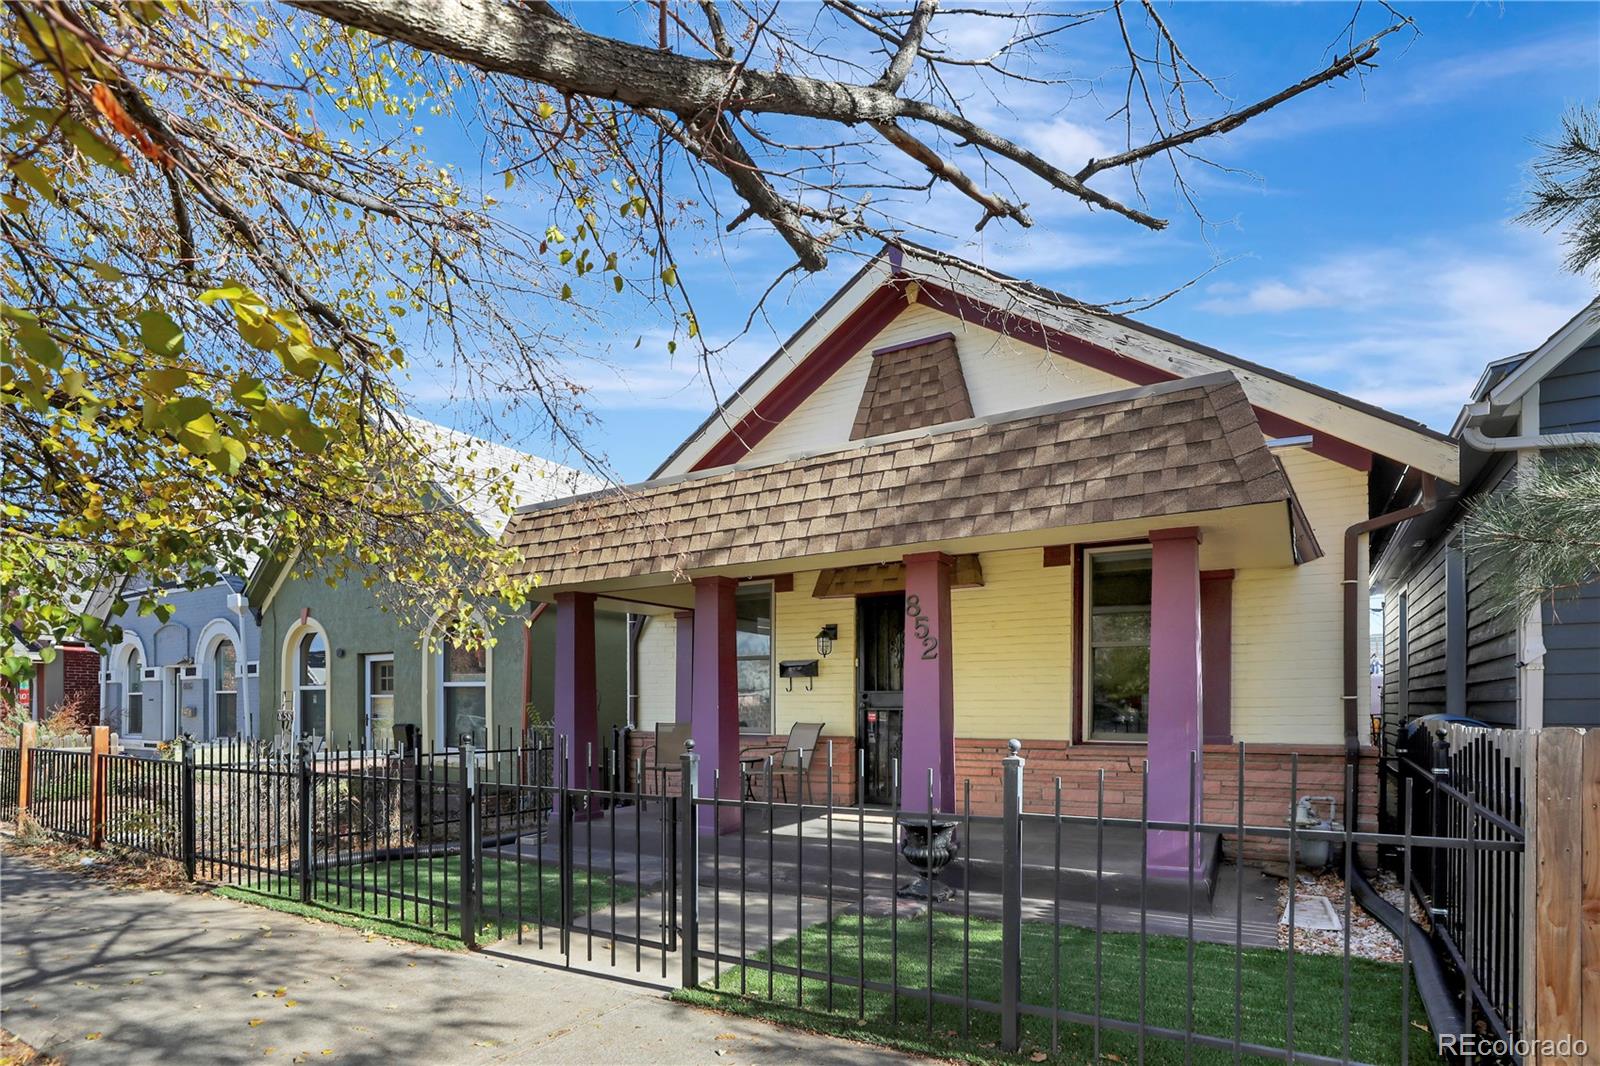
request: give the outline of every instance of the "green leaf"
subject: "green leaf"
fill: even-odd
[[[142,386],[144,391],[157,398],[171,396],[189,382],[189,372],[182,368],[166,368],[145,372],[142,376]]]
[[[84,261],[99,278],[108,282],[118,282],[124,280],[125,276],[123,272],[110,264],[90,256],[85,256]]]
[[[132,173],[132,168],[128,160],[115,148],[102,139],[93,131],[70,117],[62,117],[59,124],[69,140],[90,159],[99,164],[122,174]]]
[[[661,279],[664,284],[669,287],[675,286],[677,282],[676,270],[674,266],[669,266],[661,272]]]
[[[138,315],[141,342],[149,352],[160,357],[171,358],[184,353],[185,339],[183,331],[166,312],[158,308],[147,308]]]
[[[221,472],[228,475],[236,474],[243,464],[248,451],[241,442],[229,437],[221,437],[219,448],[208,456],[208,461]]]
[[[261,379],[249,374],[240,374],[231,384],[230,391],[233,398],[244,407],[253,410],[261,408],[267,401],[266,385]]]
[[[16,341],[23,350],[37,362],[52,369],[59,369],[63,364],[63,356],[58,344],[46,331],[36,325],[24,323],[16,328],[14,334]]]

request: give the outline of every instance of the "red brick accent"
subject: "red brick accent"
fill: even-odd
[[[1133,818],[1140,817],[1141,773],[1145,752],[1143,745],[1095,744],[1068,745],[1065,741],[1031,741],[1024,743],[1024,811],[1053,811],[1055,778],[1061,777],[1063,814],[1091,815],[1095,814],[1099,770],[1105,769],[1105,816]],[[1341,820],[1344,815],[1344,750],[1339,745],[1247,746],[1245,772],[1245,825],[1285,827],[1294,797],[1290,793],[1291,753],[1300,752],[1296,795],[1331,795],[1338,798]],[[973,814],[1000,814],[1001,760],[1009,753],[1006,740],[956,738],[957,803],[965,781],[971,780]],[[1230,745],[1205,745],[1201,821],[1233,823],[1237,816],[1237,747]],[[1376,830],[1377,758],[1372,752],[1363,755],[1358,778],[1360,830]],[[1245,834],[1245,859],[1283,861],[1286,842]],[[1224,852],[1231,856],[1237,851],[1232,834],[1224,834]]]
[[[832,741],[833,761],[833,797],[836,804],[854,804],[856,797],[857,766],[854,737],[825,735],[821,738],[822,744],[812,760],[808,776],[808,803],[823,803],[827,795],[828,773],[828,743]],[[630,774],[642,756],[648,768],[654,756],[645,750],[654,746],[654,731],[636,731],[629,735]],[[772,736],[741,734],[740,749],[770,746],[775,757],[788,740],[787,734]],[[642,788],[648,795],[660,792],[661,776],[646,769]],[[733,783],[724,780],[721,785],[721,798],[735,799]],[[667,791],[675,791],[679,786],[678,774],[672,774],[665,779]],[[790,772],[787,783],[790,801],[796,800],[794,774]],[[766,799],[762,784],[757,782],[754,793],[758,798]],[[774,789],[780,802],[783,794],[778,787],[778,774],[774,772]]]
[[[76,701],[78,722],[86,729],[99,724],[100,712],[100,681],[101,659],[97,652],[87,647],[67,646],[60,649],[64,673],[64,700],[70,705]]]

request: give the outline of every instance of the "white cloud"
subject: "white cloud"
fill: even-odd
[[[1594,296],[1591,285],[1559,270],[1559,250],[1550,240],[1507,227],[1445,241],[1432,240],[1323,258],[1281,277],[1251,283],[1210,286],[1199,308],[1224,317],[1222,331],[1238,335],[1230,350],[1252,353],[1261,361],[1441,427],[1449,424],[1487,362],[1536,347]],[[1228,348],[1227,338],[1207,335]]]

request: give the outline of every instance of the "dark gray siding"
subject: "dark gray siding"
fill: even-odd
[[[1540,430],[1545,433],[1587,431],[1600,431],[1600,337],[1575,352],[1539,382],[1540,416]]]
[[[1493,724],[1514,727],[1518,725],[1518,619],[1515,611],[1502,609],[1490,593],[1490,586],[1495,575],[1486,557],[1469,553],[1466,560],[1466,598],[1467,608],[1465,710],[1468,716]],[[1514,460],[1509,455],[1502,460],[1503,468],[1497,480],[1492,481],[1488,493],[1512,491],[1514,483]]]
[[[1408,581],[1407,612],[1407,638],[1409,717],[1445,712],[1446,708],[1446,647],[1447,631],[1445,546],[1440,544]]]
[[[1600,726],[1600,584],[1592,584],[1558,597],[1544,612],[1544,640],[1546,647],[1544,721],[1546,725]],[[1540,383],[1540,428],[1543,433],[1600,431],[1600,338],[1574,353]]]

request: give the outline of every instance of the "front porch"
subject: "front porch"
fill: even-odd
[[[821,788],[839,802],[900,803],[909,810],[959,811],[993,812],[998,800],[995,752],[1012,736],[1055,757],[1067,813],[1089,813],[1104,769],[1108,813],[1147,801],[1151,820],[1179,823],[1226,799],[1209,779],[1230,748],[1206,748],[1250,731],[1233,729],[1234,576],[1290,587],[1321,551],[1279,460],[1266,446],[1248,400],[1230,376],[1170,383],[983,420],[869,439],[842,451],[743,469],[718,470],[526,510],[507,533],[558,608],[554,726],[568,741],[570,781],[586,782],[598,748],[592,617],[601,606],[645,616],[639,642],[638,731],[628,752],[635,766],[671,772],[678,751],[649,751],[657,723],[687,725],[701,769],[700,794],[743,792],[752,740],[785,739],[786,727],[804,724],[818,738],[811,749],[777,756],[778,777],[793,792]],[[1143,843],[1155,879],[1209,878],[1209,854],[1173,831],[1152,831]],[[1284,729],[1275,736],[1315,756],[1341,756],[1338,702],[1323,703],[1314,733]],[[740,810],[723,805],[702,812],[724,834],[740,830]]]

